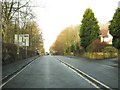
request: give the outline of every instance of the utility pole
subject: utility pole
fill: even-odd
[[[20,28],[18,27],[17,33],[17,38],[18,42],[16,43],[18,43],[17,47],[17,51],[18,59],[20,58],[19,55],[19,29]],[[19,9],[18,10],[18,25],[19,26],[19,14]],[[18,7],[19,8],[19,4],[20,4],[18,1]]]
[[[27,47],[25,43],[26,51],[26,59],[27,57]],[[27,24],[27,15],[25,18],[26,26]],[[26,16],[27,14],[27,6],[26,8]],[[26,28],[27,30],[27,27]],[[26,40],[25,41],[26,43]]]

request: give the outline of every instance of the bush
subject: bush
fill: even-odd
[[[24,47],[19,47],[19,56],[18,58],[17,50],[17,46],[15,44],[7,43],[2,43],[2,63],[3,65],[6,64],[13,62],[17,60],[23,59],[34,56],[36,55],[36,52],[35,51],[27,50],[27,57],[26,56],[26,49],[22,48]]]
[[[100,59],[113,58],[117,57],[117,49],[112,46],[109,46],[109,45],[105,47],[102,52],[88,52],[85,54],[85,58],[86,57],[90,59]]]
[[[5,44],[7,43],[2,43],[2,60],[3,64],[12,62],[16,60],[17,58],[17,46],[14,44],[9,43]]]
[[[117,49],[112,46],[106,46],[103,50],[103,51],[105,58],[112,57],[110,58],[114,57],[117,57]]]
[[[87,58],[95,60],[96,58],[96,60],[99,59],[104,59],[103,53],[101,52],[97,53],[99,52],[88,52],[85,54],[85,58],[86,56]]]
[[[102,50],[108,45],[104,42],[102,42],[98,39],[96,40],[95,40],[86,48],[87,52],[102,52]]]
[[[117,57],[117,49],[115,48],[111,45],[109,45],[103,42],[101,44],[100,40],[96,40],[94,41],[86,48],[87,52],[86,51],[85,57],[92,59],[99,59],[112,58]]]

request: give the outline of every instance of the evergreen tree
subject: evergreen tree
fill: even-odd
[[[117,8],[112,20],[111,19],[109,27],[110,33],[110,35],[111,33],[113,37],[113,41],[111,42],[113,42],[113,46],[118,49],[118,55],[119,57],[118,58],[120,63],[120,8]]]
[[[88,45],[89,46],[92,42],[93,41],[97,39],[99,39],[99,31],[100,33],[98,22],[96,18],[95,19],[94,14],[90,8],[86,9],[86,10],[83,16],[81,28],[80,26],[80,34],[79,35],[81,39],[80,44],[84,49],[86,49]]]

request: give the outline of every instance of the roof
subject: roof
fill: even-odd
[[[106,28],[101,28],[100,33],[100,35],[104,37],[108,37],[108,29]]]

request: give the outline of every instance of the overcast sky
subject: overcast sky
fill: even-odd
[[[119,0],[33,0],[33,2],[32,3],[37,6],[40,6],[38,7],[33,9],[36,15],[38,24],[41,29],[42,29],[44,41],[44,46],[46,51],[49,51],[49,48],[56,39],[57,35],[66,27],[70,26],[71,25],[76,25],[80,24],[85,10],[87,9],[85,8],[91,8],[93,11],[96,17],[100,24],[105,24],[112,19],[113,14],[114,14],[116,9],[118,6],[118,4]]]

